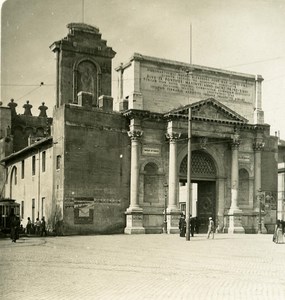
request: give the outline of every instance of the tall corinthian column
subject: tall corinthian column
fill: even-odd
[[[131,175],[130,186],[131,184],[130,191],[130,209],[135,209],[139,208],[138,197],[139,177],[139,162],[138,164],[139,156],[139,140],[142,135],[142,131],[137,130],[135,131],[129,131],[128,134],[131,139]]]
[[[169,197],[169,201],[167,211],[167,233],[178,233],[179,231],[178,224],[178,220],[180,211],[178,207],[178,198],[177,200],[178,192],[178,179],[177,156],[177,141],[180,137],[181,133],[170,131],[166,135],[169,140]]]
[[[238,161],[239,147],[240,141],[238,136],[237,136],[233,139],[232,144],[232,154],[231,173],[231,203],[230,212],[240,211],[237,204],[238,198],[239,178],[239,170]]]
[[[125,229],[125,233],[132,234],[145,233],[145,229],[143,227],[143,213],[142,208],[139,207],[139,199],[138,195],[139,185],[139,140],[143,133],[142,131],[138,130],[132,130],[127,133],[131,139],[131,167],[130,190],[130,205],[126,212],[126,221],[127,225]]]
[[[245,231],[242,225],[242,212],[238,207],[238,199],[239,177],[239,166],[238,161],[239,151],[240,139],[239,135],[236,131],[233,137],[232,142],[231,147],[232,145],[232,154],[231,177],[231,205],[230,209],[228,213],[229,217],[229,222],[228,233],[245,233]]]
[[[173,133],[170,135],[168,135],[169,141],[169,199],[168,210],[177,210],[177,196],[178,180],[177,159],[177,140],[179,139],[180,135],[179,133]]]
[[[257,220],[258,225],[257,232],[260,233],[267,233],[267,231],[264,225],[263,219],[262,217],[263,213],[261,207],[261,155],[261,151],[262,151],[264,147],[264,143],[262,139],[256,139],[254,145],[253,143],[254,157],[254,175],[255,179],[254,200],[254,209],[255,211],[258,215],[258,222]]]

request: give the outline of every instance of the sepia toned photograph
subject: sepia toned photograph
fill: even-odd
[[[0,298],[4,300],[167,300],[285,300],[285,31],[285,0],[1,0],[0,169]]]

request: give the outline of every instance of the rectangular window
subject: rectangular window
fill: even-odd
[[[35,200],[33,197],[32,202],[32,223],[36,222],[35,221]]]
[[[14,184],[17,185],[17,167],[13,167],[14,175],[15,176],[14,179]]]
[[[24,219],[24,201],[21,201],[21,218]]]
[[[45,217],[45,197],[42,197],[41,210],[41,216],[44,217]]]
[[[61,157],[59,154],[56,159],[56,169],[59,170],[60,169],[61,161]]]
[[[46,151],[42,152],[42,172],[45,172],[46,168],[46,152],[44,152]]]
[[[35,175],[36,169],[36,157],[34,156],[32,156],[32,175]]]
[[[25,173],[25,162],[23,159],[21,162],[21,178],[24,179]]]

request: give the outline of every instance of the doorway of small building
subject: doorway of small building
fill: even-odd
[[[190,206],[190,212],[192,217],[196,218],[198,230],[198,233],[207,233],[209,217],[212,217],[215,221],[216,209],[216,182],[214,181],[200,180],[202,181],[192,181],[192,202]],[[187,188],[188,188],[186,180],[180,180],[179,189],[179,196],[180,210],[185,213],[186,211]]]

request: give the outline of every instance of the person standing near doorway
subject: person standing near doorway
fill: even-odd
[[[182,212],[179,220],[179,223],[180,237],[185,237],[186,231],[186,223],[185,216]]]
[[[190,217],[190,228],[191,236],[194,237],[195,225],[195,218],[194,217]]]
[[[29,216],[27,220],[28,220],[27,223],[26,228],[26,232],[29,236],[31,234],[31,230],[32,224],[30,218]]]
[[[38,237],[40,235],[40,231],[41,223],[39,219],[40,218],[37,218],[35,224],[35,233]]]
[[[214,239],[214,230],[215,230],[214,226],[214,222],[212,218],[213,217],[209,217],[208,231],[207,235],[207,239],[209,239],[210,234],[212,233],[212,239]]]
[[[45,233],[45,236],[47,236],[46,226],[46,222],[44,217],[42,217],[41,226],[41,235],[42,237]]]

